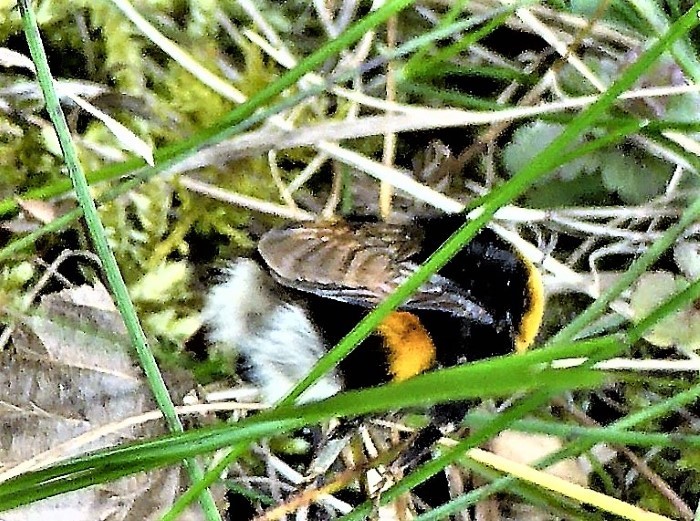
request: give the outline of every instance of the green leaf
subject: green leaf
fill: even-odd
[[[511,174],[518,172],[531,163],[533,159],[563,132],[565,125],[540,121],[536,121],[520,127],[514,134],[512,142],[505,148],[503,156],[504,165]],[[555,169],[553,173],[561,179],[567,181],[572,180],[584,173],[595,173],[601,166],[594,153],[569,162]],[[580,136],[567,147],[570,151],[584,143],[584,137]]]
[[[700,349],[700,310],[691,304],[666,317],[660,321],[644,335],[645,339],[655,345],[662,347],[678,346],[693,351]],[[673,274],[669,272],[652,272],[644,275],[640,278],[634,289],[631,299],[631,305],[635,318],[646,316],[662,302],[677,293],[688,287],[689,281],[682,276]]]
[[[642,204],[663,193],[667,183],[672,173],[672,165],[635,149],[606,152],[602,158],[602,177],[605,187],[617,193],[625,202],[633,204]]]

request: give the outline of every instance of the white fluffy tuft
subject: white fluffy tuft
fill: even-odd
[[[266,285],[266,275],[255,261],[248,259],[239,259],[224,272],[224,282],[210,288],[201,317],[203,322],[207,324],[210,330],[209,339],[214,342],[235,346],[252,333],[250,329],[263,316],[271,311],[279,302]]]
[[[297,305],[281,300],[274,291],[273,281],[260,267],[257,263],[249,259],[238,259],[226,272],[224,281],[210,289],[202,314],[202,320],[208,327],[210,340],[226,347],[233,348],[245,358],[251,367],[250,373],[255,383],[260,387],[265,401],[272,403],[283,397],[302,379],[325,352],[322,338],[302,308]],[[341,388],[339,377],[335,372],[326,375],[300,397],[299,402],[312,401],[328,397],[338,392]]]

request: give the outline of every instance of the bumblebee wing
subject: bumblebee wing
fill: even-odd
[[[272,276],[274,280],[284,287],[310,294],[323,298],[331,299],[358,306],[370,308],[375,306],[379,303],[380,299],[377,294],[361,287],[355,288],[350,288],[332,284],[325,285],[301,280],[294,280],[282,279],[273,272]]]
[[[447,278],[434,274],[423,286],[402,305],[399,309],[439,311],[487,325],[494,324],[494,318],[487,310],[470,297],[470,295]],[[354,305],[370,308],[374,307],[410,276],[417,266],[407,263],[409,266],[401,266],[402,273],[393,281],[373,290],[369,290],[362,287],[349,287],[336,284],[323,284],[302,280],[281,279],[276,273],[272,273],[273,278],[282,285],[289,288]]]
[[[308,224],[272,230],[263,236],[258,245],[258,251],[279,283],[285,286],[318,294],[322,291],[333,292],[344,289],[371,297],[384,294],[393,280],[398,276],[397,268],[401,262],[417,252],[420,246],[420,239],[402,227],[380,223],[340,223],[335,225],[319,224]]]
[[[417,270],[417,265],[407,260],[419,251],[421,239],[420,232],[384,223],[340,223],[335,225],[307,224],[272,230],[263,236],[258,246],[258,250],[268,266],[274,279],[283,286],[322,297],[365,307],[374,307]],[[406,309],[440,311],[486,324],[493,324],[493,317],[464,290],[448,279],[434,274],[401,308]]]
[[[449,279],[434,273],[429,280],[422,285],[420,289],[409,298],[402,308],[406,309],[438,311],[449,313],[455,316],[475,321],[482,324],[489,325],[494,324],[494,317],[467,292]],[[396,281],[397,285],[402,283],[418,269],[418,265],[410,262],[405,262],[400,265],[400,272]]]

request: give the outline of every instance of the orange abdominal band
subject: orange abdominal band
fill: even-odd
[[[392,381],[402,381],[421,373],[432,367],[435,360],[435,347],[429,334],[416,316],[408,312],[391,312],[376,329],[383,338],[385,347],[388,352],[389,373],[392,377]]]
[[[529,290],[529,303],[521,320],[515,340],[516,352],[521,353],[526,351],[534,341],[537,335],[543,319],[545,298],[543,284],[541,275],[538,269],[525,257],[521,257],[522,261],[527,266],[528,277],[527,286]]]

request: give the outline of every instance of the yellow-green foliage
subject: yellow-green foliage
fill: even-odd
[[[79,82],[86,77],[102,86],[108,96],[89,100],[149,143],[161,147],[180,142],[216,122],[236,105],[205,85],[173,59],[166,56],[125,17],[113,3],[79,0],[70,4],[50,0],[41,3],[38,16],[52,68],[61,78]],[[175,179],[161,176],[154,178],[101,208],[101,215],[124,278],[135,293],[136,302],[144,314],[144,322],[151,332],[177,342],[194,330],[196,310],[188,290],[192,272],[183,260],[188,254],[187,237],[191,230],[220,237],[210,247],[225,257],[233,257],[253,246],[246,229],[251,213],[233,208],[181,188]],[[233,35],[239,54],[227,56],[221,41],[231,41],[229,36],[219,38],[220,26],[214,13],[222,6],[215,2],[169,2],[151,1],[135,6],[157,29],[206,68],[224,78],[217,64],[223,56],[237,67],[237,80],[231,84],[250,97],[284,71],[239,33]],[[10,99],[15,113],[0,112],[0,171],[0,199],[10,199],[33,188],[43,188],[66,179],[58,153],[45,133],[35,122],[44,117],[42,102],[37,97]],[[197,175],[217,186],[266,200],[278,201],[278,193],[270,176],[266,157],[229,162],[225,167],[200,170]],[[99,170],[124,154],[114,137],[101,122],[66,106],[82,165],[87,172]],[[15,12],[0,20],[0,36],[23,39],[19,18]],[[0,86],[10,86],[33,80],[27,71],[4,70],[0,72]],[[20,297],[25,288],[6,273],[0,279],[0,291]],[[16,262],[44,253],[25,250],[15,258]],[[104,194],[111,184],[96,185],[94,195]],[[87,31],[82,33],[75,19],[80,16]]]

